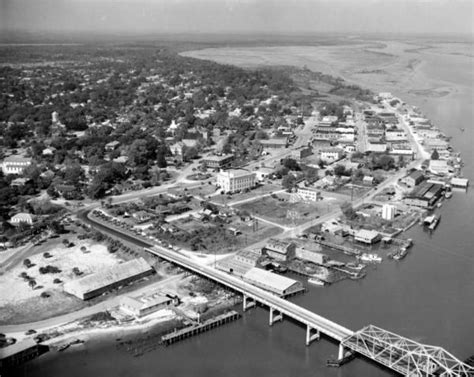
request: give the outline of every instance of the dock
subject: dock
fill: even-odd
[[[202,323],[194,324],[190,326],[180,329],[174,331],[170,333],[166,334],[161,337],[161,344],[168,346],[175,343],[188,338],[210,330],[214,328],[218,327],[222,325],[236,320],[240,318],[241,314],[235,311],[231,311],[224,314],[219,315],[213,318],[207,320]]]
[[[327,241],[319,240],[315,240],[315,242],[323,246],[344,252],[345,254],[352,255],[360,255],[362,252],[358,249],[345,246],[334,243]]]

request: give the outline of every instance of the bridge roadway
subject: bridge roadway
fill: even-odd
[[[254,286],[226,273],[204,265],[194,262],[187,257],[159,246],[155,246],[152,248],[144,248],[149,252],[159,257],[182,267],[241,293],[244,297],[244,306],[246,298],[250,298],[270,308],[272,317],[272,309],[299,322],[307,326],[306,328],[318,331],[340,342],[345,338],[354,334],[354,332],[330,320],[264,290]],[[307,334],[307,345],[309,343]]]

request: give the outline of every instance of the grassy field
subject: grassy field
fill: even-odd
[[[237,208],[247,211],[253,215],[264,218],[264,219],[284,225],[297,225],[319,217],[337,208],[342,201],[336,198],[328,197],[321,201],[315,202],[299,202],[293,203],[289,200],[290,196],[287,194],[280,194],[275,198],[270,196],[258,199],[258,200],[238,205]]]

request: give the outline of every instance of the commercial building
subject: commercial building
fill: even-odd
[[[388,147],[386,143],[381,142],[375,143],[377,142],[368,142],[367,145],[366,151],[369,152],[381,153],[385,153],[386,152]]]
[[[285,277],[276,274],[256,267],[246,272],[243,277],[243,280],[262,289],[266,290],[279,296],[283,297],[303,291],[304,288],[301,282]]]
[[[415,170],[401,180],[401,182],[405,184],[409,187],[413,187],[419,184],[424,181],[424,175],[421,171],[417,170]]]
[[[303,200],[308,201],[317,201],[320,197],[321,199],[321,192],[318,190],[314,188],[310,187],[298,187],[297,192],[297,193]]]
[[[288,139],[289,138],[285,137],[283,138],[279,138],[267,139],[269,140],[263,139],[259,140],[259,143],[265,148],[284,148],[288,147]]]
[[[216,268],[231,274],[241,277],[251,269],[257,265],[257,262],[261,255],[261,254],[255,251],[242,250],[236,254],[227,258],[222,259],[216,263]]]
[[[124,312],[131,315],[138,317],[142,317],[167,307],[173,302],[173,299],[166,296],[160,295],[154,295],[149,297],[134,298],[126,296],[121,299],[120,304],[120,309]]]
[[[221,168],[228,165],[233,159],[235,157],[231,154],[227,154],[229,155],[217,156],[211,156],[205,157],[202,159],[202,163],[207,167],[212,168]]]
[[[320,151],[320,159],[326,162],[332,162],[340,160],[343,156],[343,152],[341,149],[337,148],[325,148]]]
[[[413,158],[414,153],[412,148],[410,144],[406,143],[403,143],[399,144],[391,144],[391,146],[389,152],[391,154],[397,155],[412,156]]]
[[[102,294],[109,290],[131,282],[152,274],[154,271],[152,267],[142,258],[134,259],[103,270],[99,272],[88,275],[79,279],[68,282],[64,284],[64,291],[77,297],[83,300],[86,300]]]
[[[441,195],[444,187],[440,184],[427,182],[425,182],[415,187],[415,189],[404,199],[406,204],[416,206],[423,208],[427,208],[432,207]]]
[[[40,355],[40,346],[31,338],[24,339],[26,340],[19,341],[14,344],[0,349],[0,371],[17,366],[33,359]]]
[[[303,247],[296,247],[295,252],[295,257],[299,259],[309,261],[316,264],[320,265],[326,263],[328,259],[328,257],[324,254],[315,251],[309,250]]]
[[[2,170],[5,175],[10,174],[16,174],[21,175],[26,167],[30,166],[32,164],[32,160],[31,158],[27,158],[15,156],[9,156],[4,159],[3,162],[2,166]]]
[[[229,192],[231,193],[240,191],[251,188],[255,186],[256,178],[256,174],[252,172],[245,170],[230,170],[226,171],[221,171],[217,174],[216,179],[217,186],[221,187],[225,192]]]
[[[373,244],[379,241],[380,240],[380,236],[378,232],[373,230],[370,230],[362,229],[357,231],[356,231],[354,235],[355,241],[357,241],[368,244]]]
[[[298,161],[302,159],[311,155],[312,155],[312,148],[310,147],[302,147],[304,148],[299,148],[295,150],[293,150],[290,157]]]
[[[436,174],[440,174],[445,175],[443,174],[448,174],[452,169],[448,164],[446,160],[430,160],[429,167],[428,167],[431,172]]]
[[[395,142],[406,141],[407,137],[406,133],[402,130],[398,129],[390,129],[385,131],[385,138],[387,142]]]
[[[270,257],[280,261],[288,261],[294,257],[295,249],[295,244],[291,242],[284,241],[275,239],[270,239],[267,243],[264,248],[265,253]]]
[[[395,216],[395,208],[393,205],[387,204],[383,204],[382,209],[382,218],[389,221],[393,220]]]
[[[450,184],[454,187],[467,188],[469,184],[469,180],[465,178],[452,178]]]

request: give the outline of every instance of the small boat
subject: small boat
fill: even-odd
[[[57,351],[60,352],[62,352],[71,346],[70,345],[69,343],[65,344],[64,344],[58,347]]]
[[[466,128],[462,127],[460,128],[461,132],[464,132],[466,130],[464,129]]]
[[[73,345],[77,345],[85,343],[85,341],[81,339],[76,339],[72,341],[68,344]]]
[[[382,260],[382,258],[376,254],[364,253],[359,257],[359,259],[365,262],[380,263]]]
[[[434,230],[438,224],[441,216],[439,215],[432,215],[428,216],[424,219],[423,224],[429,228],[430,230]]]
[[[402,247],[393,257],[393,259],[397,260],[401,260],[402,259],[407,255],[408,251],[406,247]]]
[[[445,198],[448,199],[452,197],[452,191],[446,191],[445,194]]]
[[[356,263],[350,262],[351,263],[347,263],[346,266],[352,269],[359,270],[361,270],[367,266],[365,265],[360,263]]]
[[[443,203],[442,202],[438,202],[440,203],[437,203],[437,208],[441,208]]]
[[[438,224],[440,219],[440,215],[436,215],[438,216],[435,216],[435,220],[429,225],[429,229],[432,231],[436,228]]]
[[[315,278],[309,278],[308,281],[308,283],[318,286],[325,286],[325,282],[319,279]]]

